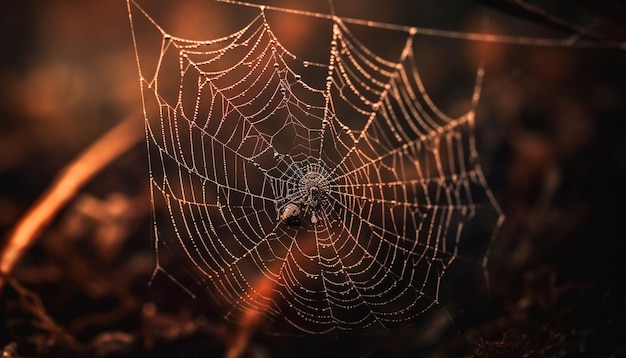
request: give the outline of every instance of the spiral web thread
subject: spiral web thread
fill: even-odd
[[[474,143],[474,109],[479,100],[484,70],[478,68],[470,111],[453,119],[438,109],[427,94],[416,67],[413,43],[417,30],[405,28],[406,42],[396,62],[383,58],[364,46],[340,17],[331,17],[332,37],[327,64],[297,57],[280,43],[266,19],[264,6],[246,26],[228,36],[202,41],[179,38],[167,33],[136,2],[128,1],[130,19],[145,17],[162,36],[160,53],[154,69],[144,65],[142,55],[135,41],[145,115],[158,271],[167,273],[164,252],[186,268],[213,308],[229,320],[242,321],[249,312],[260,312],[275,330],[305,333],[390,329],[407,325],[438,302],[442,279],[450,266],[460,261],[486,266],[487,250],[504,217],[483,176]],[[487,239],[465,239],[464,231],[480,218],[490,217]],[[189,294],[200,294],[190,287]]]

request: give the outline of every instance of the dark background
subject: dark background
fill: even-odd
[[[463,105],[479,59],[485,62],[485,83],[477,114],[476,136],[483,170],[507,218],[495,242],[490,260],[491,289],[473,281],[451,309],[453,319],[438,311],[417,322],[415,327],[382,337],[278,337],[255,333],[246,354],[252,357],[313,356],[467,356],[472,351],[481,356],[617,356],[626,354],[626,298],[624,273],[626,194],[626,51],[600,46],[608,41],[626,40],[622,2],[599,1],[591,8],[583,2],[545,1],[540,11],[505,1],[461,1],[395,2],[335,0],[337,15],[432,28],[524,36],[565,38],[590,24],[595,49],[541,47],[485,43],[416,36],[419,69],[434,100],[452,115]],[[154,265],[145,145],[139,145],[101,172],[61,211],[14,271],[18,283],[6,287],[0,298],[0,350],[16,356],[223,356],[237,328],[221,321],[162,274],[149,284]],[[0,20],[3,37],[0,59],[0,235],[4,237],[65,164],[116,123],[141,107],[138,78],[125,1],[11,1],[6,4]],[[235,24],[250,12],[222,5],[223,13],[217,14],[204,1],[190,1],[149,6],[163,23],[189,33]],[[328,46],[327,34],[292,25],[278,15],[273,15],[278,31],[284,31],[286,43],[297,48],[299,35]],[[327,1],[272,1],[272,5],[329,13]],[[372,35],[372,43],[385,41]]]

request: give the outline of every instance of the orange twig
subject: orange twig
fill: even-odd
[[[33,243],[41,232],[50,222],[64,205],[72,199],[80,188],[87,183],[90,179],[122,154],[126,152],[141,140],[143,133],[140,120],[138,115],[134,114],[126,118],[105,134],[82,153],[72,162],[63,168],[52,183],[28,211],[23,215],[9,235],[0,252],[0,292],[8,277],[19,260]]]
[[[240,328],[236,333],[234,338],[227,347],[225,358],[239,358],[243,356],[248,346],[251,337],[259,327],[264,317],[265,311],[260,310],[249,309],[243,315]],[[259,275],[258,281],[254,283],[253,287],[247,291],[245,297],[257,296],[262,297],[271,297],[275,295],[275,290],[278,283],[274,280],[263,275]],[[300,237],[299,245],[302,250],[307,251],[314,248],[317,243],[317,239],[312,235],[307,237]],[[274,272],[279,271],[279,266],[285,264],[283,260],[277,260],[275,264],[276,266],[270,270]]]
[[[250,310],[246,311],[243,317],[241,326],[227,350],[224,358],[240,358],[244,354],[249,342],[250,338],[257,329],[262,320],[264,311]],[[254,291],[248,292],[250,294],[256,293],[261,296],[271,297],[277,283],[263,276],[260,281],[254,286]]]

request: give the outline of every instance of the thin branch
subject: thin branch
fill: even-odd
[[[19,260],[36,240],[40,233],[87,182],[112,162],[137,144],[143,137],[142,122],[138,114],[132,114],[126,118],[106,133],[64,168],[60,172],[53,182],[27,212],[20,219],[5,241],[4,245],[0,251],[0,293],[6,280]]]

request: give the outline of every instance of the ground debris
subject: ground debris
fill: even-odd
[[[47,356],[52,357],[75,356],[80,348],[80,344],[51,318],[48,314],[39,296],[35,293],[22,286],[15,279],[8,279],[8,284],[3,290],[0,315],[5,323],[6,337],[13,339],[10,343],[0,342],[6,345],[2,352],[4,356],[12,357],[33,356]]]

